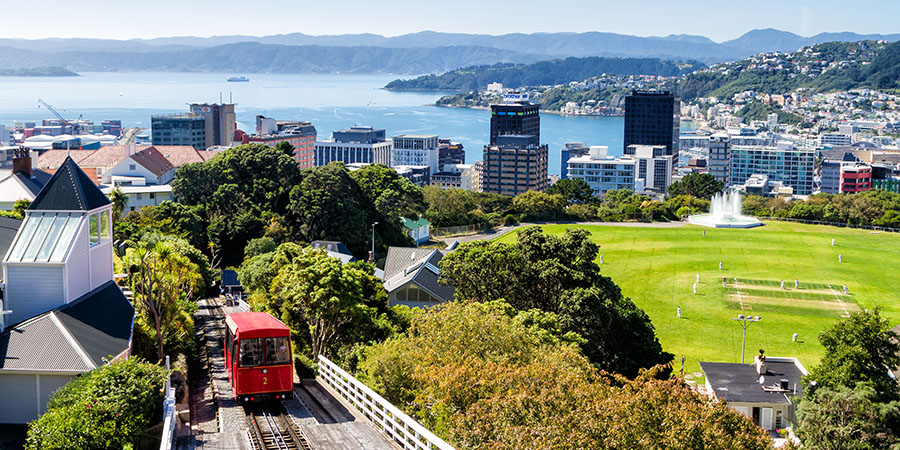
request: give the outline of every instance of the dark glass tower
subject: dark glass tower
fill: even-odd
[[[624,149],[625,154],[629,154],[627,149],[631,145],[658,145],[666,147],[666,155],[673,155],[673,169],[677,166],[680,134],[680,116],[679,99],[668,91],[647,91],[635,90],[625,98]]]
[[[507,135],[526,135],[533,136],[533,145],[540,145],[540,125],[539,104],[531,104],[527,101],[505,102],[491,105],[491,118],[490,145],[497,145],[497,140],[498,136]]]

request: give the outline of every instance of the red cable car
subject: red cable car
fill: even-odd
[[[289,327],[266,312],[241,312],[227,315],[225,319],[226,327],[225,352],[226,370],[236,399],[245,402],[286,399],[293,397],[293,369]]]

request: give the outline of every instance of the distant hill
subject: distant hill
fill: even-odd
[[[22,59],[7,59],[12,49],[64,57],[66,63],[50,61],[47,57],[41,65],[60,65],[73,69],[80,63],[67,55],[76,54],[86,58],[82,66],[96,67],[101,59],[109,70],[144,70],[139,62],[129,67],[113,61],[117,59],[132,61],[131,55],[140,53],[159,63],[162,59],[157,54],[162,52],[184,55],[193,50],[201,50],[230,45],[260,44],[294,47],[360,48],[403,49],[411,51],[407,55],[424,57],[427,61],[403,63],[394,60],[377,69],[377,73],[435,73],[475,64],[493,64],[501,62],[531,62],[550,59],[593,56],[631,58],[655,58],[678,61],[694,60],[709,64],[740,60],[755,54],[776,51],[789,52],[805,46],[834,41],[885,40],[891,43],[900,40],[900,34],[823,33],[809,37],[771,29],[750,31],[733,40],[717,43],[703,36],[677,35],[644,37],[602,32],[573,32],[490,35],[426,31],[390,37],[373,34],[354,34],[315,36],[297,33],[263,36],[235,35],[205,37],[181,36],[150,39],[117,40],[103,39],[68,39],[56,38],[33,40],[1,38],[0,67],[22,67],[13,63]],[[312,60],[302,66],[341,67],[340,71],[363,73],[358,69],[324,60]],[[421,52],[441,48],[465,48],[445,57],[436,53]],[[328,55],[341,58],[356,51],[342,50]],[[403,66],[424,68],[421,72],[411,71]],[[442,57],[446,63],[435,63]],[[460,63],[454,67],[451,60]],[[315,53],[308,49],[306,55]],[[289,66],[300,64],[292,61]]]
[[[485,88],[489,83],[498,82],[507,88],[517,88],[525,86],[553,85],[583,80],[604,74],[676,76],[684,74],[706,66],[699,62],[679,63],[653,58],[618,58],[590,57],[582,58],[570,57],[570,58],[538,62],[531,64],[499,64],[467,67],[450,71],[439,75],[427,75],[407,80],[395,80],[386,85],[386,89],[407,90],[441,90],[470,91]]]
[[[867,40],[884,40],[890,42],[900,41],[900,34],[889,34],[885,35],[877,34],[861,34],[849,32],[831,33],[822,33],[809,37],[804,37],[793,33],[772,29],[757,29],[746,33],[739,38],[721,43],[723,45],[746,51],[755,54],[777,51],[786,52],[792,52],[806,46],[829,42],[853,42]]]
[[[529,63],[548,58],[541,55],[534,55],[481,47],[457,46],[430,48],[292,46],[254,43],[245,42],[206,48],[160,52],[70,52],[47,53],[0,47],[0,66],[15,67],[58,65],[77,71],[149,71],[204,72],[281,73],[370,73],[415,74],[448,71],[459,67],[500,62]]]
[[[727,101],[736,93],[751,91],[761,94],[782,94],[802,89],[808,92],[826,92],[865,88],[884,90],[900,90],[900,42],[887,44],[874,41],[861,41],[849,43],[832,42],[805,47],[801,51],[773,56],[758,55],[741,61],[711,66],[683,77],[679,83],[679,91],[683,100],[687,101],[699,97],[716,97]]]
[[[0,69],[0,76],[31,77],[77,77],[79,74],[60,67],[38,67],[34,68],[4,69]]]

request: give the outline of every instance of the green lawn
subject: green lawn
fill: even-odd
[[[604,258],[601,272],[615,281],[651,318],[664,349],[674,354],[677,362],[684,355],[687,362],[686,371],[698,371],[700,361],[739,362],[741,357],[742,328],[733,318],[740,314],[761,316],[762,320],[749,326],[747,333],[747,362],[763,347],[769,356],[796,356],[807,368],[818,363],[823,351],[816,336],[849,310],[879,306],[894,325],[900,321],[900,235],[821,226],[813,226],[770,221],[765,226],[752,229],[713,229],[690,225],[674,228],[609,226],[549,225],[543,227],[546,232],[562,234],[567,228],[580,227],[590,231]],[[513,242],[516,236],[512,233],[500,238],[502,242]],[[700,277],[696,296],[691,292],[698,273]],[[849,295],[841,294],[844,283],[849,287]],[[681,319],[675,318],[678,305],[682,308]],[[793,333],[799,333],[799,343],[792,342]],[[796,277],[800,280],[800,289],[793,289]],[[779,285],[782,279],[786,282],[784,291]],[[843,254],[843,262],[838,261],[838,254]],[[728,285],[722,287],[723,275]]]

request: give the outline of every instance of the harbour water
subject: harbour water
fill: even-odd
[[[149,128],[151,114],[186,112],[188,102],[217,102],[221,100],[235,102],[239,128],[253,132],[255,115],[261,114],[281,120],[309,120],[316,126],[320,139],[328,137],[334,130],[356,125],[368,125],[386,129],[388,136],[405,133],[436,134],[461,142],[465,146],[467,164],[482,159],[482,146],[488,142],[490,117],[488,111],[427,106],[446,93],[438,92],[398,92],[381,89],[397,76],[386,75],[241,74],[252,80],[247,83],[229,83],[225,80],[234,74],[202,73],[98,73],[84,73],[79,77],[42,78],[34,77],[0,77],[0,123],[10,126],[16,121],[36,121],[53,118],[53,114],[37,104],[38,97],[52,105],[67,119],[85,118],[97,122],[108,119],[121,119],[126,127],[136,126]],[[541,119],[541,138],[550,147],[549,168],[550,174],[559,174],[560,150],[566,142],[580,142],[590,145],[607,145],[611,155],[620,155],[622,151],[623,118],[619,117],[572,117],[544,114]]]

